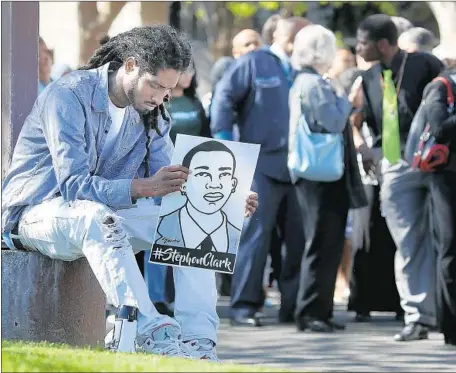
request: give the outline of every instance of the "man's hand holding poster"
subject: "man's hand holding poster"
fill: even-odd
[[[183,184],[180,191],[165,196],[162,201],[159,219],[151,252],[150,262],[162,264],[203,268],[225,273],[233,273],[240,236],[246,209],[246,199],[249,193],[260,149],[259,145],[217,140],[178,134],[171,164],[180,164],[189,169],[188,181]]]

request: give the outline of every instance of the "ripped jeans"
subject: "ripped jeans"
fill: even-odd
[[[96,202],[80,200],[70,204],[64,201],[61,196],[34,206],[27,207],[21,217],[18,228],[18,232],[22,245],[28,249],[38,251],[50,258],[71,261],[85,256],[110,303],[116,306],[123,305],[133,306],[139,308],[138,325],[138,334],[147,334],[155,327],[164,323],[171,323],[180,328],[183,340],[207,338],[216,343],[216,333],[219,321],[216,311],[217,293],[214,272],[203,269],[184,267],[174,267],[174,277],[176,293],[175,302],[175,319],[161,315],[157,312],[149,297],[147,288],[133,253],[150,249],[153,241],[160,207],[154,204],[153,200],[143,199],[138,200],[135,208],[121,210],[114,212],[106,206]]]

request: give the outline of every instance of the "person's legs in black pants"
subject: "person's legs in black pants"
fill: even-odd
[[[285,241],[286,227],[287,207],[288,197],[286,196],[281,202],[278,210],[276,227],[273,231],[273,237],[271,241],[270,255],[271,257],[271,266],[272,272],[270,280],[270,285],[274,279],[279,282],[282,271],[282,260],[282,248]]]
[[[433,175],[431,187],[431,220],[433,223],[433,231],[436,236],[437,264],[437,303],[438,321],[440,330],[444,335],[445,344],[456,346],[456,235],[454,231],[456,224],[456,173],[450,172]]]
[[[356,321],[366,321],[369,319],[371,290],[370,261],[370,257],[369,253],[370,249],[370,243],[372,239],[370,236],[372,223],[372,214],[375,213],[374,209],[375,201],[378,197],[378,190],[372,185],[364,185],[364,189],[366,194],[368,205],[362,208],[353,210],[353,228],[352,241],[353,261],[352,272],[350,280],[350,292],[347,309],[356,311]]]
[[[279,287],[281,295],[281,306],[279,312],[279,321],[283,323],[293,322],[300,279],[301,262],[305,244],[303,226],[303,215],[307,213],[300,208],[297,199],[296,186],[292,186],[287,195],[286,202],[286,210],[284,214],[284,238],[286,247],[283,260],[282,271],[279,282]]]
[[[252,217],[246,219],[243,228],[236,260],[236,265],[232,278],[231,301],[231,322],[235,325],[259,325],[254,317],[256,313],[264,304],[263,276],[269,250],[272,231],[276,224],[279,206],[291,184],[277,181],[257,171],[252,184],[252,190],[258,193],[260,201],[265,201],[259,204],[257,211]]]
[[[344,327],[331,321],[333,310],[333,301],[337,272],[343,251],[345,236],[345,229],[349,206],[344,177],[340,180],[332,183],[323,183],[300,180],[297,185],[297,196],[301,211],[305,212],[303,217],[306,242],[301,264],[301,274],[295,315],[297,324],[299,330],[309,329],[313,331],[329,332],[335,328],[340,329]]]
[[[274,280],[279,281],[280,275],[282,268],[282,257],[283,235],[283,230],[279,226],[280,212],[279,215],[277,225],[273,230],[271,238],[270,252],[269,253],[271,260],[270,272],[268,282],[269,287],[271,287],[274,281]]]
[[[370,294],[371,285],[370,283],[371,277],[369,274],[370,261],[369,260],[369,253],[361,248],[356,253],[354,257],[354,264],[352,276],[350,283],[350,292],[348,309],[356,311],[356,321],[367,321],[370,317],[370,304],[369,299],[372,294]]]
[[[283,239],[282,234],[284,233],[280,230],[279,223],[279,217],[277,218],[277,225],[273,229],[270,242],[270,247],[269,251],[270,263],[269,267],[265,268],[267,277],[267,285],[263,288],[265,300],[268,296],[268,292],[267,288],[272,288],[275,280],[278,282],[281,271],[282,263],[282,251]]]

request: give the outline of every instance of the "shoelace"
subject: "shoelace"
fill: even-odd
[[[186,355],[182,350],[178,342],[176,341],[172,341],[176,343],[167,343],[157,342],[157,344],[163,344],[167,346],[162,350],[162,354],[164,355],[171,356],[179,356]]]
[[[165,345],[165,346],[162,351],[163,356],[164,355],[171,356],[177,356],[192,359],[194,358],[192,354],[188,350],[185,345],[181,341],[173,339],[169,339],[168,341],[156,341],[155,344],[161,345]]]
[[[220,362],[220,361],[217,357],[214,351],[214,348],[208,349],[204,349],[200,347],[202,347],[197,340],[193,340],[195,341],[190,341],[186,343],[180,342],[183,346],[194,358],[211,360],[214,361]],[[202,356],[197,357],[196,358],[194,354],[196,352]]]
[[[147,346],[151,346],[152,345],[161,347],[161,352],[160,352],[162,355],[175,356],[179,355],[181,349],[177,341],[173,340],[159,341],[154,341],[150,338],[147,338],[142,344],[138,346],[139,348],[140,349],[145,351],[147,350]]]
[[[194,353],[192,352],[196,351],[194,347],[194,346],[191,345],[183,342],[184,341],[179,340],[178,342],[180,350],[181,350],[183,355],[185,355],[185,357],[189,357],[190,358],[195,359]]]

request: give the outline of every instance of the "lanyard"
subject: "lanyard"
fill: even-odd
[[[399,95],[399,94],[403,78],[405,66],[408,55],[407,51],[406,53],[405,51],[399,71],[398,76],[398,82],[396,88],[396,99]],[[384,79],[381,71],[380,74],[380,85],[383,93],[384,89]]]

